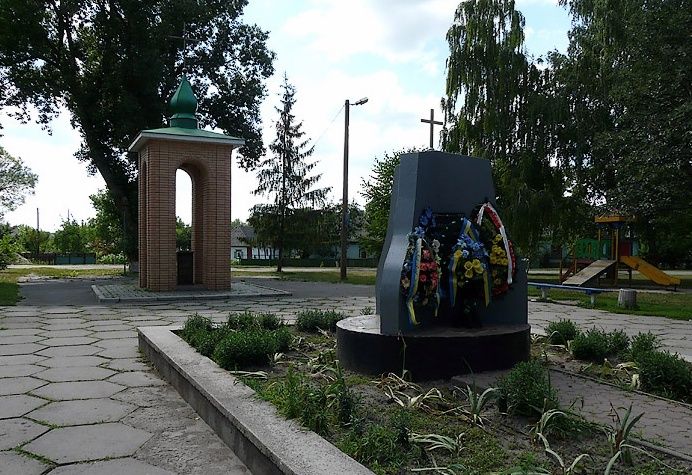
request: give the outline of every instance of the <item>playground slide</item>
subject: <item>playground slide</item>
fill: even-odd
[[[614,266],[616,261],[602,259],[593,262],[588,266],[569,278],[563,282],[563,285],[583,286],[584,285],[591,280],[597,277],[601,274],[607,271],[610,267]]]
[[[620,256],[620,262],[637,271],[650,280],[660,285],[667,286],[677,286],[681,283],[680,279],[669,275],[640,258],[635,256]]]

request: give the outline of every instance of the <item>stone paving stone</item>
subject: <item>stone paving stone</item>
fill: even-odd
[[[34,376],[41,379],[52,382],[85,381],[100,380],[105,379],[116,373],[111,370],[103,368],[90,366],[77,366],[75,367],[61,367],[51,368],[38,373]]]
[[[89,327],[92,332],[96,332],[98,335],[103,334],[107,334],[111,332],[115,332],[126,331],[130,332],[133,327],[131,324],[119,324],[117,325],[106,325],[102,326],[98,325],[93,325]],[[130,334],[125,336],[128,337],[132,335]]]
[[[60,338],[49,338],[42,341],[41,344],[48,346],[54,347],[59,346],[69,346],[84,345],[88,345],[97,341],[97,338],[87,337],[62,337]]]
[[[150,373],[139,371],[134,371],[130,372],[120,373],[110,378],[109,381],[126,386],[130,387],[153,386],[159,386],[167,384],[162,379]]]
[[[27,364],[20,365],[0,366],[0,378],[14,377],[29,376],[45,369],[40,366]]]
[[[124,386],[105,381],[82,381],[78,382],[71,382],[51,383],[32,392],[34,395],[57,401],[62,400],[73,400],[109,397],[124,389]]]
[[[61,426],[68,426],[109,422],[116,422],[137,408],[130,404],[110,399],[101,398],[99,399],[93,399],[70,401],[53,402],[29,413],[26,417],[39,421]]]
[[[127,330],[115,331],[96,331],[91,334],[91,336],[100,340],[119,339],[126,339],[131,338],[133,334],[133,328],[128,328]]]
[[[250,474],[248,470],[186,403],[174,403],[172,404],[160,404],[147,408],[141,408],[129,415],[122,422],[157,433],[137,451],[136,456],[160,467],[186,474]]]
[[[46,384],[45,381],[31,377],[15,377],[11,378],[0,378],[0,396],[4,396],[24,393],[40,387]]]
[[[105,367],[119,371],[146,371],[150,369],[148,365],[139,359],[129,358],[125,358],[121,359],[115,359],[110,361]]]
[[[0,345],[20,344],[25,343],[34,343],[40,341],[45,338],[41,336],[29,335],[18,335],[16,336],[0,336]]]
[[[49,430],[49,428],[23,418],[18,418],[14,419],[8,419],[0,420],[0,450],[8,450],[23,444],[34,439]]]
[[[0,452],[0,475],[40,475],[50,467],[42,462],[11,451]]]
[[[151,433],[118,423],[100,424],[54,429],[28,444],[22,449],[41,456],[60,464],[64,464],[81,461],[88,461],[114,457],[130,456],[151,437]]]
[[[104,349],[119,348],[134,348],[138,347],[138,340],[135,336],[137,335],[134,329],[128,332],[128,338],[121,338],[101,340],[93,345]]]
[[[43,318],[42,321],[47,324],[67,324],[80,323],[84,323],[84,320],[80,318],[64,318],[51,317],[47,318]]]
[[[40,366],[51,367],[68,367],[91,366],[98,366],[110,361],[106,359],[96,356],[58,356],[56,357],[48,358],[40,362]]]
[[[71,329],[69,330],[45,330],[40,332],[41,335],[49,336],[52,338],[77,337],[83,337],[89,335],[92,331],[85,329]]]
[[[38,352],[37,354],[42,356],[49,357],[74,356],[89,356],[99,352],[101,348],[89,345],[77,345],[73,346],[51,347]]]
[[[0,419],[4,419],[20,417],[37,408],[47,403],[46,400],[31,396],[22,394],[23,395],[18,395],[4,396],[0,397]]]
[[[57,331],[83,330],[87,328],[87,323],[82,323],[80,324],[46,324],[42,325],[41,330],[48,332]]]
[[[57,468],[50,472],[50,475],[121,475],[125,474],[130,475],[177,475],[173,472],[167,471],[131,458],[122,458],[120,459],[80,464],[65,465]]]
[[[136,387],[127,389],[112,396],[113,399],[133,404],[142,407],[149,407],[163,405],[168,406],[174,404],[180,404],[185,402],[179,396],[177,392],[169,385],[164,386]]]
[[[25,344],[20,344],[0,345],[0,356],[28,355],[36,352],[46,347],[35,343],[23,343]]]
[[[33,322],[10,322],[3,320],[3,329],[7,330],[26,329],[36,329],[37,323]]]
[[[0,339],[7,336],[16,336],[31,335],[35,335],[39,334],[42,330],[35,328],[28,328],[24,329],[0,330]]]
[[[122,348],[111,348],[101,351],[98,355],[107,358],[115,359],[122,358],[135,358],[139,356],[139,353],[137,347],[124,347]]]
[[[42,361],[46,359],[45,357],[37,355],[14,355],[12,356],[0,356],[0,367],[5,366],[19,365],[30,364],[34,364]]]

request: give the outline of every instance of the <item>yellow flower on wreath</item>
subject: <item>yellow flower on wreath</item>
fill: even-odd
[[[481,263],[480,260],[476,259],[475,258],[472,262],[473,269],[476,273],[480,274],[483,272],[483,268]]]
[[[474,273],[472,269],[470,269],[465,271],[464,276],[469,279],[473,278],[474,277]]]
[[[462,255],[462,251],[458,249],[457,249],[454,254],[454,257],[458,259],[459,257],[460,259]]]

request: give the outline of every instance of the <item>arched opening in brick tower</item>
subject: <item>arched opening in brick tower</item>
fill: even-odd
[[[189,225],[189,234],[185,236],[179,235],[177,229],[176,249],[177,253],[176,258],[177,281],[178,285],[204,284],[203,266],[204,254],[204,194],[206,178],[206,170],[202,164],[191,162],[183,162],[177,170],[175,175],[176,221],[181,220],[185,225]]]

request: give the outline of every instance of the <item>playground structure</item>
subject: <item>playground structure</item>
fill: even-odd
[[[594,219],[598,229],[598,239],[580,239],[571,250],[571,264],[565,269],[560,264],[560,280],[564,285],[579,286],[589,285],[603,276],[612,280],[612,285],[618,286],[620,267],[621,263],[628,271],[630,284],[632,279],[632,271],[637,271],[646,278],[661,286],[677,288],[680,283],[680,279],[667,274],[638,256],[640,248],[638,243],[627,230],[628,224],[634,221],[634,217],[617,214],[598,216]]]

